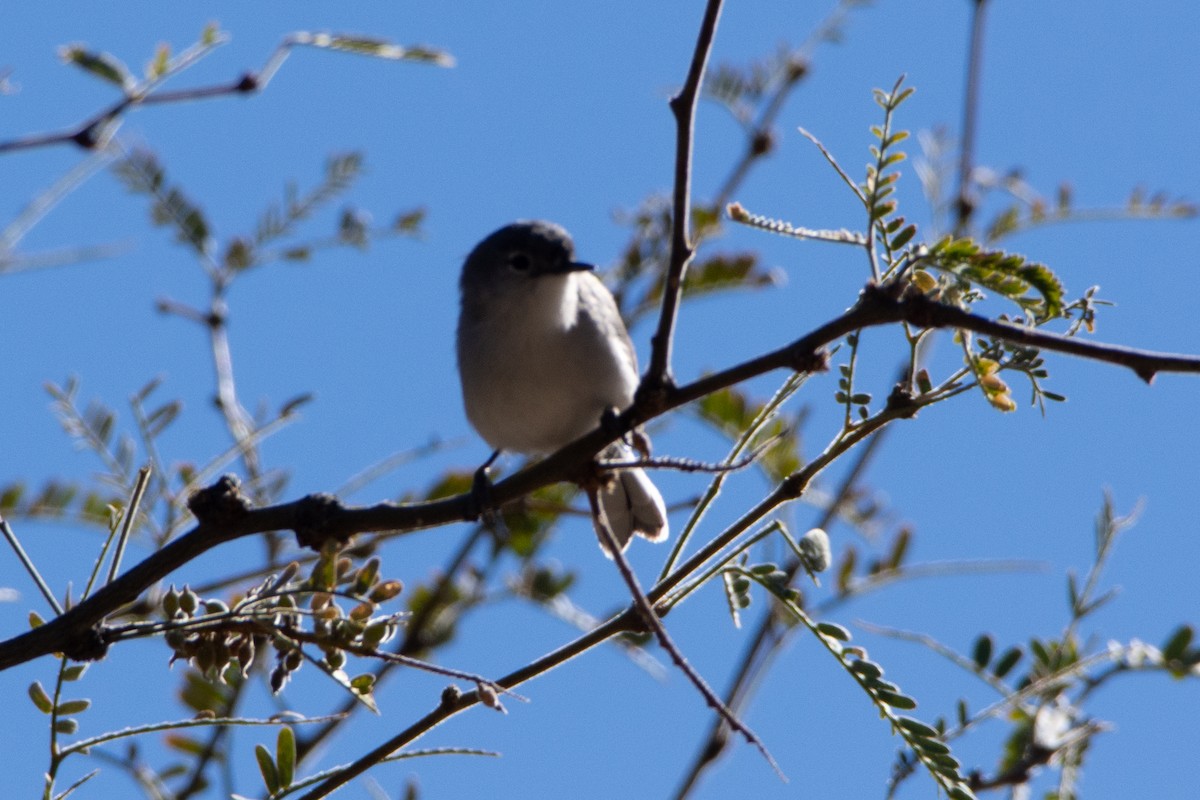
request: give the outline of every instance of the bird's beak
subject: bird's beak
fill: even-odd
[[[580,262],[563,262],[550,268],[546,272],[550,274],[568,274],[573,272],[588,271],[595,271],[595,266],[591,264]]]

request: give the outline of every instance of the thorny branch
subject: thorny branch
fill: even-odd
[[[471,518],[472,502],[468,494],[435,501],[408,504],[384,503],[363,507],[346,507],[329,495],[311,495],[292,502],[252,509],[233,480],[228,477],[193,497],[190,507],[199,524],[70,610],[42,626],[0,643],[0,670],[57,651],[82,660],[101,658],[106,648],[102,630],[94,628],[99,621],[184,564],[221,544],[261,532],[294,530],[301,545],[317,548],[329,538],[345,540],[357,532],[389,531],[401,534]],[[825,369],[824,347],[857,330],[905,321],[915,326],[958,328],[1040,349],[1065,353],[1126,367],[1149,383],[1158,372],[1200,373],[1200,357],[1147,351],[1080,340],[988,318],[939,303],[894,283],[881,286],[868,285],[853,308],[782,348],[665,392],[660,408],[649,414],[636,404],[611,422],[492,486],[492,500],[499,506],[544,486],[571,479],[607,445],[651,419],[721,389],[777,369],[810,372]],[[894,417],[912,416],[921,405],[919,396],[909,408],[897,408]],[[676,573],[672,586],[699,565],[691,562]],[[866,426],[860,426],[848,439],[856,442]],[[793,482],[786,500],[799,497]]]

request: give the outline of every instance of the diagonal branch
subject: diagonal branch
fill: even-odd
[[[64,614],[31,631],[0,643],[0,670],[58,651],[78,660],[101,658],[107,646],[97,624],[107,615],[138,598],[141,592],[184,564],[219,545],[249,535],[278,530],[294,530],[301,545],[317,548],[330,537],[344,540],[355,533],[386,530],[400,534],[472,518],[473,504],[469,494],[433,501],[408,504],[383,503],[364,507],[346,507],[330,495],[312,495],[284,504],[254,509],[239,492],[235,479],[227,478],[193,496],[189,506],[200,523]],[[650,412],[636,405],[604,425],[492,487],[492,499],[499,506],[544,486],[573,479],[605,446],[653,418],[719,390],[777,369],[810,372],[825,369],[824,347],[857,330],[905,321],[919,327],[953,327],[1049,351],[1061,352],[1128,368],[1148,383],[1158,372],[1200,373],[1200,356],[1162,353],[1091,342],[983,317],[905,290],[901,284],[867,285],[854,307],[784,347],[665,392],[660,407]],[[923,403],[915,402],[892,409],[893,418],[914,414]],[[673,587],[697,565],[691,562],[666,581]],[[800,484],[792,482],[780,496],[781,502],[795,498]],[[851,439],[866,430],[861,425]]]
[[[704,698],[706,702],[729,728],[741,734],[747,742],[755,746],[779,776],[786,782],[786,777],[759,737],[734,714],[690,664],[671,638],[661,620],[645,594],[615,537],[598,501],[595,488],[589,488],[587,493],[597,531],[601,537],[607,551],[612,557],[633,599],[633,605],[645,626],[653,633],[661,646]]]

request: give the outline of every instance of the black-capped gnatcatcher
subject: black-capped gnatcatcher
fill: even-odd
[[[639,379],[635,352],[613,297],[589,266],[575,261],[573,241],[562,227],[543,221],[520,221],[501,228],[482,240],[467,257],[460,277],[461,305],[457,334],[457,356],[466,413],[473,426],[492,448],[534,455],[550,453],[597,427],[604,413],[612,407],[622,411],[632,404]],[[635,533],[656,542],[669,534],[663,497],[642,469],[622,469],[598,492],[601,506],[622,551]],[[628,460],[631,448],[618,441],[601,453],[604,459]]]

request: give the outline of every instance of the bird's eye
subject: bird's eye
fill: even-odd
[[[519,251],[510,254],[508,258],[508,264],[511,269],[520,272],[526,272],[530,270],[531,266],[531,260],[528,254]]]

